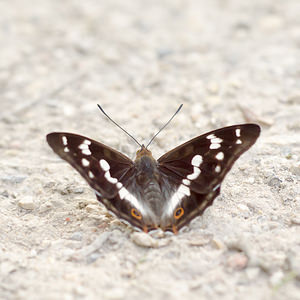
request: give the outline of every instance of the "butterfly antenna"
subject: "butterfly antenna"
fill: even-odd
[[[103,114],[113,123],[124,132],[130,137],[141,147],[143,146],[130,134],[118,124],[112,119],[110,118],[99,104],[97,104],[99,109],[100,109]]]
[[[146,148],[149,146],[159,133],[169,124],[176,115],[181,109],[183,105],[182,103],[177,110],[165,125],[153,136],[147,145]]]

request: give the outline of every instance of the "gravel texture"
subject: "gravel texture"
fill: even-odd
[[[11,0],[0,2],[0,40],[1,44],[0,67],[0,152],[0,299],[102,299],[106,300],[131,299],[290,299],[300,299],[300,79],[300,0],[208,1],[156,0],[106,1]],[[183,110],[153,143],[151,149],[156,158],[176,146],[204,132],[228,125],[249,122],[259,123],[262,127],[262,134],[255,146],[240,158],[224,181],[221,194],[207,211],[177,236],[149,235],[135,232],[132,228],[109,216],[104,208],[98,204],[92,191],[76,171],[56,156],[46,144],[45,135],[52,131],[66,131],[81,134],[100,141],[133,158],[138,147],[99,112],[96,103],[101,104],[107,112],[141,142],[146,142],[183,102]]]

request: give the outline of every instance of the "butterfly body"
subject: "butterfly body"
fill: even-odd
[[[95,192],[98,200],[105,205],[107,209],[117,216],[134,226],[146,232],[159,228],[176,233],[193,219],[201,214],[212,204],[214,199],[219,195],[221,183],[237,158],[254,144],[260,132],[259,126],[254,124],[242,124],[226,127],[212,131],[195,138],[166,153],[157,160],[152,156],[151,152],[143,144],[137,152],[135,161],[133,161],[121,153],[103,144],[86,137],[75,134],[60,132],[51,133],[47,135],[47,140],[51,148],[62,158],[71,164],[86,180]]]

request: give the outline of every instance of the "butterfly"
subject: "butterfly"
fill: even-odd
[[[108,146],[87,137],[76,134],[64,132],[55,132],[47,134],[47,142],[56,154],[66,161],[80,173],[94,191],[98,200],[113,214],[135,227],[146,232],[160,228],[164,231],[170,231],[176,234],[182,227],[189,224],[191,220],[200,215],[211,205],[220,192],[221,184],[225,176],[239,157],[254,144],[260,133],[260,126],[249,123],[226,127],[211,131],[194,138],[177,147],[163,155],[157,161],[152,155],[148,147],[155,135],[147,146],[139,144],[140,148],[136,153],[136,157],[134,161],[123,154]],[[168,124],[180,109],[182,105],[177,111],[164,127]],[[98,104],[104,114],[112,121]]]

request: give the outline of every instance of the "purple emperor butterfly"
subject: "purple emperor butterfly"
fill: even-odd
[[[130,135],[140,146],[134,161],[121,153],[101,143],[86,137],[75,134],[63,132],[54,132],[47,135],[47,140],[53,151],[75,168],[94,190],[97,198],[110,211],[121,219],[146,232],[160,228],[165,231],[171,231],[175,233],[197,216],[201,215],[219,194],[222,181],[237,159],[254,144],[260,133],[260,127],[255,124],[241,124],[222,128],[201,135],[181,145],[161,156],[158,160],[154,159],[151,153],[147,148],[157,134],[153,137],[147,146],[141,145]],[[99,105],[102,112],[119,127],[103,110]],[[177,111],[164,127],[169,123],[182,106],[182,104]]]

